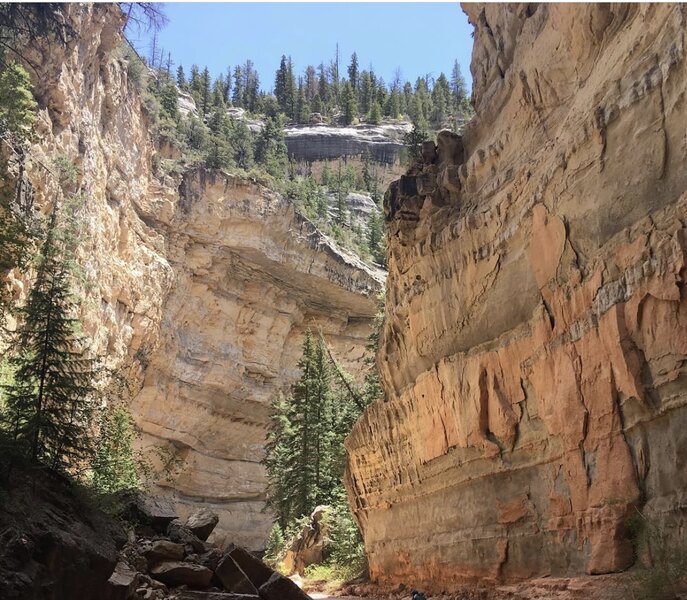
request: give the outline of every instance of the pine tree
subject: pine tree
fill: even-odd
[[[368,247],[373,258],[376,263],[382,266],[386,266],[386,252],[384,220],[382,215],[376,210],[370,214],[368,225]]]
[[[372,191],[372,176],[370,171],[371,163],[371,155],[369,149],[366,149],[363,155],[362,178],[365,189],[368,193]]]
[[[367,116],[367,121],[372,124],[377,125],[381,124],[382,118],[382,113],[381,108],[379,102],[374,101]]]
[[[302,356],[298,364],[301,378],[293,385],[290,395],[277,398],[273,404],[272,422],[268,436],[265,462],[268,474],[268,504],[276,514],[283,531],[299,518],[309,514],[317,504],[333,502],[341,493],[345,452],[343,446],[343,441],[359,411],[345,393],[337,392],[334,385],[334,367],[322,336],[315,340],[308,330],[303,341]]]
[[[187,83],[185,73],[182,65],[179,65],[177,69],[177,75],[176,79],[177,85],[182,90],[186,87]]]
[[[206,167],[212,169],[227,169],[231,164],[231,150],[225,138],[220,135],[212,135],[209,139],[207,145],[204,162]]]
[[[274,93],[277,99],[277,101],[282,112],[287,113],[287,80],[288,74],[287,59],[285,55],[282,55],[280,65],[275,75]]]
[[[220,108],[224,110],[226,105],[225,98],[225,93],[226,87],[224,79],[224,76],[220,74],[218,78],[214,82],[212,87],[211,102],[211,106],[216,108]]]
[[[373,88],[370,73],[365,69],[361,74],[360,78],[359,103],[360,110],[363,114],[367,114],[369,111],[371,106],[373,95]]]
[[[315,69],[313,65],[308,65],[305,72],[305,92],[308,102],[312,103],[318,91],[317,88],[317,74]]]
[[[324,188],[329,188],[331,181],[332,174],[331,176],[331,171],[329,167],[329,162],[325,161],[322,169],[320,178],[321,184]]]
[[[189,80],[189,86],[191,90],[196,92],[200,94],[202,86],[201,83],[201,78],[199,68],[197,65],[193,64],[191,68]]]
[[[465,80],[462,75],[458,61],[456,59],[452,70],[450,86],[453,100],[453,107],[455,111],[459,111],[467,95],[467,90]]]
[[[163,115],[175,121],[179,119],[178,102],[178,90],[171,79],[162,87],[159,98],[160,102],[160,108]]]
[[[56,213],[52,214],[38,266],[36,279],[25,305],[20,311],[20,323],[16,353],[10,360],[16,378],[6,391],[6,422],[18,448],[28,458],[53,470],[69,471],[80,466],[91,456],[92,444],[90,427],[92,414],[91,395],[93,391],[94,361],[86,356],[81,346],[83,341],[76,336],[78,322],[75,317],[76,305],[70,293],[70,275],[57,228]]]
[[[286,173],[286,169],[288,162],[287,150],[284,135],[282,119],[278,116],[275,118],[267,118],[265,125],[260,133],[256,142],[255,151],[255,157],[256,161],[263,166],[270,175],[279,178],[283,177]]]
[[[209,111],[211,106],[211,79],[208,68],[205,67],[200,78],[200,94],[202,115],[206,115]]]
[[[225,105],[230,106],[232,99],[231,95],[232,87],[232,71],[230,66],[228,66],[226,74],[224,80],[225,85],[224,88],[224,99]]]
[[[306,124],[309,122],[310,114],[310,107],[306,97],[303,83],[301,79],[299,82],[296,105],[296,122],[302,124]]]
[[[200,150],[204,147],[208,134],[207,129],[199,118],[191,116],[188,126],[188,131],[187,140],[189,147],[195,150]]]
[[[243,82],[243,71],[241,66],[237,65],[234,70],[234,88],[232,94],[232,102],[233,106],[238,107],[243,107],[243,99],[244,95]]]
[[[318,88],[318,92],[322,102],[323,106],[323,113],[327,112],[329,108],[330,97],[330,93],[329,86],[326,69],[323,63],[320,63],[319,68]]]
[[[232,151],[233,160],[237,167],[247,170],[253,166],[254,157],[253,138],[252,134],[244,120],[232,120],[229,135],[229,141]]]
[[[339,226],[344,226],[348,224],[348,210],[347,199],[349,190],[347,186],[347,183],[342,173],[342,166],[340,160],[338,163],[338,169],[336,183],[336,205],[337,207],[336,222]]]
[[[260,87],[259,78],[257,72],[255,71],[254,64],[251,60],[247,60],[243,68],[243,75],[244,79],[243,86],[243,107],[247,109],[250,112],[258,113],[259,107]]]
[[[15,152],[23,155],[31,137],[37,109],[37,104],[33,97],[28,73],[18,64],[10,63],[0,75],[0,133],[13,147]],[[3,191],[0,195],[0,326],[4,326],[4,321],[10,305],[10,298],[7,287],[3,280],[7,272],[14,267],[23,267],[26,262],[31,233],[10,194]],[[0,159],[0,173],[4,173],[7,165]]]
[[[25,69],[17,63],[9,63],[0,74],[0,131],[10,137],[10,141],[16,144],[21,144],[30,137],[36,114],[37,104],[33,97],[29,75]]]
[[[358,53],[354,52],[351,57],[351,62],[348,68],[349,80],[354,91],[357,94],[359,82],[358,61],[357,54]]]
[[[296,99],[297,95],[296,88],[296,84],[292,60],[290,56],[289,56],[287,64],[285,96],[285,112],[289,118],[296,120]]]
[[[100,425],[100,431],[97,439],[95,452],[91,467],[92,471],[92,485],[99,493],[113,493],[121,490],[134,489],[140,487],[140,480],[138,474],[138,466],[134,449],[135,431],[131,415],[124,405],[113,407],[106,407],[101,414]]]
[[[404,136],[404,141],[410,162],[418,160],[421,153],[421,146],[423,142],[429,139],[429,134],[428,125],[423,115],[422,109],[418,106],[421,102],[420,98],[416,95],[413,100],[415,104],[416,108],[414,112],[417,116],[413,118],[413,127],[411,131]]]
[[[335,59],[330,63],[331,83],[332,93],[333,99],[336,105],[340,107],[340,81],[339,58],[339,46],[337,42],[336,46]]]
[[[343,116],[343,121],[345,125],[350,125],[358,118],[358,110],[357,101],[352,89],[350,82],[346,81],[343,87],[341,96]]]
[[[399,119],[401,112],[401,97],[397,89],[393,88],[388,98],[385,114],[389,116],[393,119]]]

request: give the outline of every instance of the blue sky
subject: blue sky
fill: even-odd
[[[458,59],[469,89],[471,85],[469,66],[472,43],[472,27],[457,3],[166,3],[164,8],[170,23],[158,34],[158,42],[165,50],[169,50],[176,65],[182,64],[188,74],[191,64],[207,65],[214,77],[226,71],[226,67],[252,59],[260,76],[262,89],[271,89],[281,54],[291,55],[298,74],[302,74],[308,64],[317,65],[334,57],[336,45],[338,41],[343,76],[353,50],[357,52],[361,69],[372,66],[389,83],[396,68],[400,66],[403,77],[412,81],[419,75],[430,74],[436,77],[443,70],[449,78],[454,59]],[[126,33],[142,54],[147,56],[148,40],[145,34],[138,34],[133,30]]]

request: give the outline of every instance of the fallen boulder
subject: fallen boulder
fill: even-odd
[[[128,515],[130,519],[149,526],[158,532],[163,533],[171,522],[178,518],[173,504],[168,500],[163,498],[151,496],[142,492],[133,490],[128,490],[120,493],[121,497],[129,502],[130,506]]]
[[[205,508],[201,508],[190,515],[185,525],[202,541],[206,541],[218,523],[219,522],[219,518],[217,514]]]
[[[153,578],[170,586],[175,586],[186,585],[193,588],[205,588],[209,587],[213,574],[211,570],[201,565],[189,562],[175,562],[164,562],[155,566],[150,569],[150,574]]]
[[[259,591],[260,598],[264,600],[311,600],[309,596],[304,592],[290,579],[278,573],[274,572],[267,582],[260,586]]]
[[[169,523],[167,530],[167,535],[171,541],[187,546],[191,546],[194,552],[198,553],[202,553],[206,550],[205,543],[201,540],[185,525],[178,519],[176,519]]]
[[[103,600],[129,600],[136,590],[139,583],[140,574],[133,570],[125,563],[120,561],[117,564],[114,571],[107,582]]]
[[[153,564],[166,561],[175,561],[182,560],[184,556],[184,545],[182,544],[162,539],[164,540],[156,540],[152,542],[152,546],[144,554],[149,563]]]
[[[236,565],[257,589],[270,579],[274,571],[262,561],[254,556],[242,547],[235,546],[228,551],[226,556],[230,557]]]
[[[218,578],[225,590],[236,593],[258,595],[257,587],[251,582],[243,571],[239,568],[230,555],[226,554],[219,562],[215,570],[215,576]]]

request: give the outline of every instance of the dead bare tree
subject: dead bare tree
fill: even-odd
[[[168,19],[164,12],[164,6],[162,3],[146,2],[133,2],[131,3],[119,3],[120,7],[126,16],[126,21],[123,30],[125,32],[130,25],[135,26],[138,31],[152,31],[156,32],[163,28],[167,23]]]

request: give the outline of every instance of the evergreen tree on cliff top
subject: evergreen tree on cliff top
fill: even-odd
[[[14,380],[6,389],[6,408],[3,417],[3,426],[14,439],[17,450],[32,461],[39,462],[54,470],[67,471],[84,463],[91,453],[90,427],[92,411],[91,395],[94,372],[93,360],[86,357],[81,347],[81,341],[77,336],[76,306],[70,291],[70,275],[53,213],[39,262],[36,279],[25,306],[20,309],[20,322],[17,351],[10,361],[15,374]]]
[[[344,125],[351,125],[358,118],[358,106],[356,96],[349,81],[345,81],[341,95],[341,97]]]

